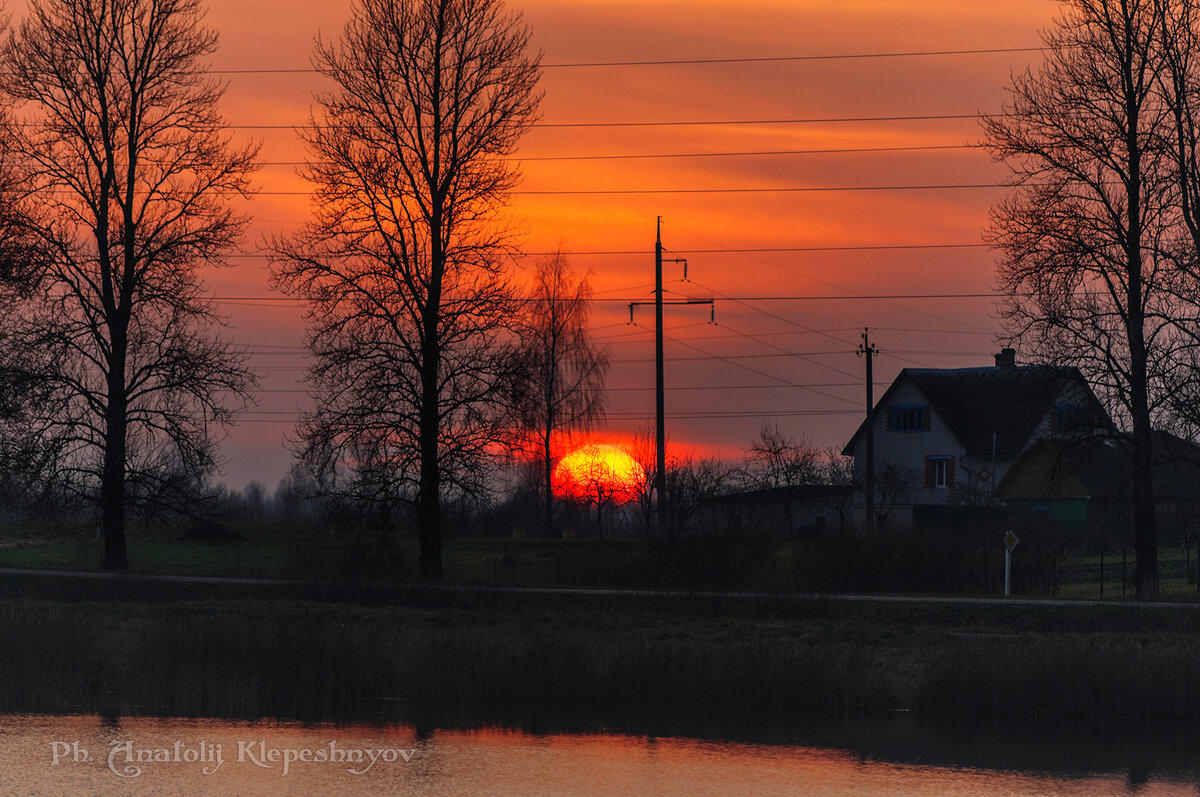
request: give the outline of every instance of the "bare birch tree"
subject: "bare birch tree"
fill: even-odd
[[[517,355],[513,402],[516,418],[529,436],[541,464],[545,532],[552,531],[554,501],[552,477],[556,457],[554,448],[566,434],[588,428],[602,419],[604,408],[604,380],[608,366],[607,355],[591,342],[588,331],[591,291],[587,275],[574,275],[562,250],[538,261],[531,295],[516,330],[520,341]]]
[[[216,50],[216,34],[203,27],[199,0],[32,0],[25,18],[3,47],[3,88],[17,109],[4,126],[5,146],[17,155],[25,179],[24,200],[36,208],[24,227],[48,256],[39,265],[39,291],[4,321],[12,343],[39,356],[41,400],[30,418],[42,440],[54,441],[57,471],[71,488],[100,507],[105,568],[126,569],[126,510],[132,492],[161,493],[162,482],[185,473],[194,478],[215,465],[214,433],[231,420],[255,382],[240,353],[211,332],[220,319],[202,290],[201,269],[222,264],[224,255],[239,239],[246,221],[228,208],[228,196],[246,194],[255,149],[231,147],[218,106],[224,87],[205,73],[205,60]]]
[[[498,344],[517,307],[505,272],[515,245],[499,214],[519,175],[509,159],[537,113],[538,58],[527,54],[528,28],[496,0],[357,0],[339,43],[318,42],[313,63],[337,88],[319,95],[311,121],[302,132],[313,158],[303,174],[314,185],[314,216],[294,238],[277,242],[273,274],[276,286],[306,302],[310,346],[317,361],[310,373],[319,407],[299,427],[300,453],[332,470],[371,470],[396,499],[415,505],[422,577],[441,579],[442,490],[468,487],[496,439],[498,420],[493,411],[510,359]]]

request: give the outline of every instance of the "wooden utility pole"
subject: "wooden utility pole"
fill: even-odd
[[[664,300],[663,277],[663,262],[684,263],[684,279],[686,280],[686,258],[677,258],[664,261],[661,231],[661,215],[656,221],[655,266],[655,321],[656,389],[656,463],[655,486],[660,529],[665,527],[668,516],[668,499],[666,485],[666,460],[664,348],[664,305],[685,304],[706,304],[715,309],[714,299],[688,299]],[[629,303],[630,313],[630,323],[633,323],[634,308],[649,302],[635,301]]]
[[[878,348],[869,341],[869,328],[863,328],[862,341],[857,351],[858,356],[865,357],[866,373],[866,468],[865,481],[866,513],[866,531],[869,533],[874,531],[876,517],[874,496],[875,488],[874,439],[873,363],[873,359],[879,354]]]

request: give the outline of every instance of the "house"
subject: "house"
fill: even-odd
[[[997,487],[997,497],[1003,501],[1013,524],[1046,526],[1074,537],[1113,546],[1132,544],[1132,483],[1133,467],[1132,440],[1126,433],[1113,436],[1072,440],[1050,439],[1040,440],[1018,457]],[[1160,541],[1193,539],[1200,528],[1200,446],[1165,432],[1159,431],[1153,435],[1153,483]]]
[[[737,492],[703,499],[701,503],[709,514],[729,523],[732,528],[754,528],[786,536],[820,536],[827,533],[844,531],[853,505],[853,488],[849,485],[791,485]]]
[[[904,368],[873,408],[876,526],[911,529],[915,520],[937,516],[939,507],[992,504],[996,488],[1018,457],[1041,439],[1075,437],[1112,429],[1113,423],[1079,371],[1074,367],[1016,364],[1014,349],[1003,349],[990,367],[946,369]],[[855,519],[860,526],[866,515],[862,488],[866,474],[867,433],[865,420],[842,451],[854,459],[854,483],[859,489]]]

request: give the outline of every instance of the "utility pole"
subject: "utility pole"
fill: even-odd
[[[667,522],[667,502],[665,456],[665,386],[664,363],[663,278],[663,248],[661,234],[661,216],[657,216],[656,222],[655,267],[655,345],[656,367],[656,490],[658,494],[658,507],[660,528]]]
[[[663,277],[663,262],[683,263],[684,267],[684,279],[686,280],[687,259],[677,258],[664,261],[661,231],[661,215],[656,220],[655,267],[655,321],[656,387],[656,463],[655,486],[660,528],[666,528],[668,505],[666,483],[665,381],[664,370],[664,305],[687,304],[707,304],[714,310],[711,318],[715,321],[715,305],[713,299],[690,299],[664,300]],[[633,323],[634,308],[649,302],[635,301],[629,303],[630,313],[630,323]]]
[[[865,491],[866,495],[866,530],[869,534],[874,531],[876,517],[874,495],[875,487],[874,442],[873,362],[873,358],[879,355],[878,348],[869,341],[869,328],[863,328],[862,341],[856,353],[859,357],[865,357],[866,374],[866,461]]]

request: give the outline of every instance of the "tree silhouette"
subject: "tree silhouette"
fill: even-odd
[[[1171,103],[1163,90],[1168,72],[1164,34],[1166,20],[1163,0],[1068,0],[1057,26],[1043,33],[1047,56],[1041,68],[1014,77],[1005,113],[984,119],[988,147],[1012,168],[1011,193],[993,209],[988,241],[1003,253],[998,273],[1001,289],[1009,296],[1003,315],[1012,337],[1049,362],[1076,365],[1094,384],[1115,415],[1131,425],[1134,463],[1133,506],[1138,599],[1155,599],[1159,593],[1152,451],[1152,425],[1168,421],[1173,399],[1196,375],[1180,365],[1194,358],[1197,306],[1191,278],[1172,252],[1179,235],[1179,184],[1175,170]]]
[[[587,326],[591,293],[587,275],[575,275],[561,250],[538,261],[531,297],[516,329],[520,340],[516,360],[513,408],[525,433],[529,435],[540,460],[544,495],[544,523],[547,534],[553,527],[553,499],[552,478],[555,460],[554,446],[565,434],[590,427],[603,417],[604,401],[603,386],[608,363],[606,354],[596,349],[589,338]]]
[[[216,35],[201,25],[202,9],[197,0],[32,0],[26,15],[3,49],[3,89],[24,113],[4,123],[5,144],[23,172],[26,207],[33,207],[25,227],[47,256],[39,265],[40,289],[6,319],[11,343],[39,355],[41,397],[31,419],[42,440],[54,441],[57,472],[74,491],[100,505],[105,568],[126,568],[126,504],[133,493],[160,494],[164,481],[214,467],[213,433],[229,421],[255,381],[240,354],[210,332],[217,316],[202,288],[200,269],[222,263],[223,254],[239,240],[245,221],[226,206],[229,195],[247,195],[254,148],[231,148],[217,107],[224,87],[204,73],[204,60],[216,49]]]
[[[822,454],[804,438],[797,439],[785,432],[776,424],[762,424],[759,435],[748,447],[742,477],[748,488],[755,489],[767,489],[824,483],[827,477],[826,464],[822,460]]]
[[[498,344],[517,307],[504,269],[514,251],[513,238],[498,218],[506,197],[519,178],[508,158],[537,113],[538,58],[526,55],[529,30],[495,0],[358,0],[338,45],[319,40],[314,59],[317,69],[337,86],[318,96],[316,112],[302,133],[313,157],[303,174],[314,186],[314,216],[295,237],[275,242],[273,278],[278,288],[305,300],[314,365],[310,373],[320,408],[301,420],[299,453],[329,471],[386,475],[389,494],[415,505],[422,577],[441,579],[442,488],[472,489],[497,437],[500,419],[493,410],[512,359]]]

